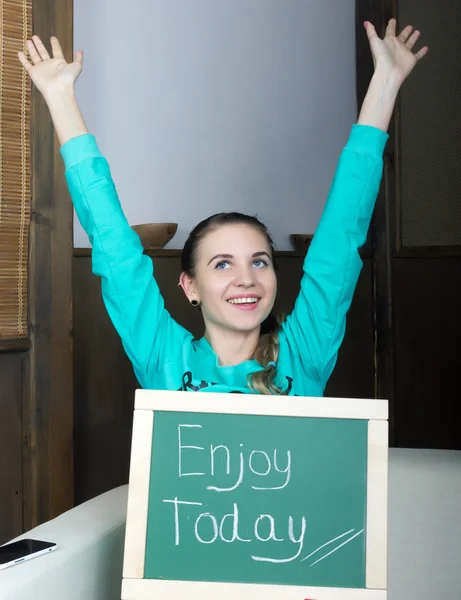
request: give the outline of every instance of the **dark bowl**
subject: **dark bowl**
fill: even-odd
[[[177,223],[149,223],[145,224],[133,225],[132,228],[139,236],[144,249],[161,249],[173,238],[176,233],[178,225]]]
[[[290,240],[294,250],[301,253],[305,253],[306,252],[311,241],[314,235],[311,234],[290,234]]]

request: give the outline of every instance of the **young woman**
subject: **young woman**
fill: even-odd
[[[141,387],[153,389],[321,396],[334,366],[345,329],[345,322],[362,264],[358,251],[365,241],[382,176],[382,154],[388,137],[387,130],[399,89],[416,64],[427,52],[427,46],[414,54],[412,49],[420,34],[409,25],[396,37],[396,21],[390,20],[383,40],[378,37],[372,23],[365,23],[375,67],[374,73],[358,119],[341,154],[326,206],[305,260],[301,289],[292,313],[280,324],[272,312],[277,290],[272,241],[264,225],[255,218],[237,213],[216,214],[195,227],[184,245],[180,283],[189,301],[200,308],[205,323],[205,336],[198,340],[171,318],[166,309],[154,278],[151,258],[145,256],[139,239],[126,220],[106,161],[100,152],[94,137],[89,134],[74,96],[74,84],[82,69],[84,55],[78,51],[72,63],[66,63],[57,38],[51,38],[52,59],[39,37],[35,36],[27,44],[30,61],[20,52],[19,59],[47,103],[60,141],[69,189],[78,217],[92,244],[93,272],[101,278],[104,302],[111,319],[121,338]]]

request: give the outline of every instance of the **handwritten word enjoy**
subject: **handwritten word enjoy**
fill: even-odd
[[[278,463],[277,456],[277,449],[273,449],[272,460],[267,452],[260,450],[251,450],[250,455],[246,457],[241,443],[238,455],[239,471],[237,479],[231,486],[223,487],[208,485],[206,489],[219,492],[230,492],[235,490],[244,482],[245,472],[249,471],[258,477],[268,477],[273,470],[278,473],[285,474],[285,480],[282,485],[268,486],[250,486],[255,490],[280,490],[288,486],[291,476],[291,452],[286,450],[286,459],[282,468]],[[178,429],[178,477],[195,476],[204,476],[208,474],[214,476],[216,472],[216,459],[220,460],[225,459],[225,474],[229,477],[231,470],[231,453],[228,447],[222,444],[215,446],[211,444],[209,448],[209,473],[201,472],[189,472],[184,469],[183,464],[186,451],[191,452],[205,452],[205,447],[184,444],[182,430],[193,428],[202,429],[202,425],[194,424],[179,424]]]

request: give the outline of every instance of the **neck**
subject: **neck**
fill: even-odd
[[[216,354],[218,358],[220,366],[234,366],[253,358],[254,352],[259,342],[260,332],[259,326],[257,329],[247,332],[238,332],[209,328],[205,331],[205,337],[208,341]]]

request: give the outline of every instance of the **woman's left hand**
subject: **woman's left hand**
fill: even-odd
[[[414,54],[412,50],[416,42],[420,36],[420,31],[416,30],[410,25],[404,28],[398,36],[396,36],[396,19],[391,19],[388,24],[383,40],[377,34],[375,28],[369,21],[365,22],[365,26],[373,58],[375,69],[384,73],[394,80],[399,87],[412,71],[418,61],[424,57],[428,51],[427,45]]]

